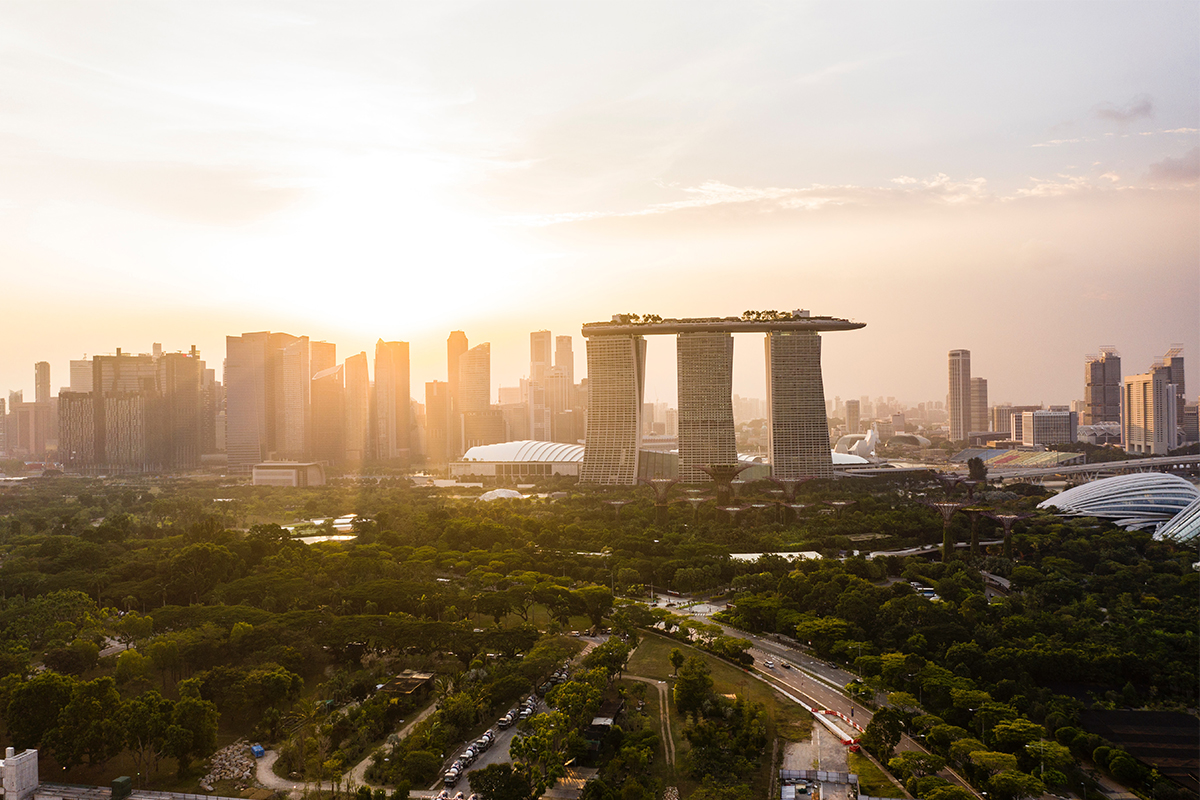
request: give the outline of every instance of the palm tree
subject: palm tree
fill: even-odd
[[[290,733],[297,735],[302,766],[305,775],[307,775],[307,761],[305,751],[306,740],[310,735],[315,737],[317,729],[324,712],[323,706],[310,696],[296,702],[284,721],[287,729]]]

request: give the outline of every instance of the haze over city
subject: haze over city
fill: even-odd
[[[100,353],[198,347],[211,367],[225,356],[224,336],[278,329],[338,343],[340,357],[371,348],[377,338],[411,342],[412,387],[446,376],[445,337],[453,329],[492,343],[492,392],[528,374],[528,331],[574,335],[579,375],[587,374],[580,325],[626,311],[675,316],[736,315],[747,309],[805,309],[868,323],[862,331],[826,337],[823,361],[827,396],[887,395],[911,402],[944,399],[947,350],[968,348],[995,401],[1065,403],[1082,397],[1081,359],[1108,344],[1122,352],[1126,372],[1142,371],[1174,344],[1200,354],[1200,85],[1200,7],[1193,3],[756,5],[708,4],[225,4],[55,2],[4,7],[0,250],[9,305],[0,387],[32,393],[34,361],[51,363],[53,388],[67,385],[66,361]],[[650,344],[646,400],[675,401],[673,340],[659,336]],[[738,336],[733,391],[763,397],[762,343]]]

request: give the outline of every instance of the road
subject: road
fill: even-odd
[[[781,687],[810,705],[841,712],[865,728],[872,718],[872,711],[841,693],[840,687],[856,679],[856,675],[846,672],[795,647],[771,638],[747,633],[709,619],[707,621],[721,626],[727,634],[749,640],[752,645],[749,651],[755,658],[755,671],[770,682]],[[938,773],[951,782],[964,788],[980,800],[986,799],[951,768]],[[930,752],[908,735],[903,735],[896,751]],[[845,792],[845,786],[838,789],[831,786],[834,794],[821,793],[824,798],[841,796],[837,792]],[[769,659],[775,662],[775,669],[767,669],[764,662]],[[783,668],[784,661],[791,667]]]

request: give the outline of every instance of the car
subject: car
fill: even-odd
[[[792,669],[791,665],[787,662],[781,662],[781,667],[784,669]]]
[[[771,660],[766,660],[764,663],[767,668],[770,669],[774,669],[774,662]]]

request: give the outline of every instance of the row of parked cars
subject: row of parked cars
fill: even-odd
[[[460,791],[453,795],[450,794],[450,790],[444,788],[437,796],[435,800],[480,800],[477,794],[473,793],[468,796],[464,796],[464,792]]]
[[[545,683],[539,686],[536,694],[532,694],[505,714],[497,723],[497,728],[505,730],[519,721],[524,721],[536,713],[537,697],[544,694],[553,686],[564,682],[567,678],[567,669],[564,665],[558,669]],[[444,774],[443,782],[446,787],[454,787],[463,774],[480,755],[492,746],[496,737],[495,730],[489,729],[476,741],[467,747],[463,754],[457,758]],[[445,789],[442,793],[449,797]]]
[[[484,752],[491,747],[495,739],[495,732],[489,728],[479,739],[472,743],[444,774],[443,782],[448,788],[456,785],[463,772]]]

